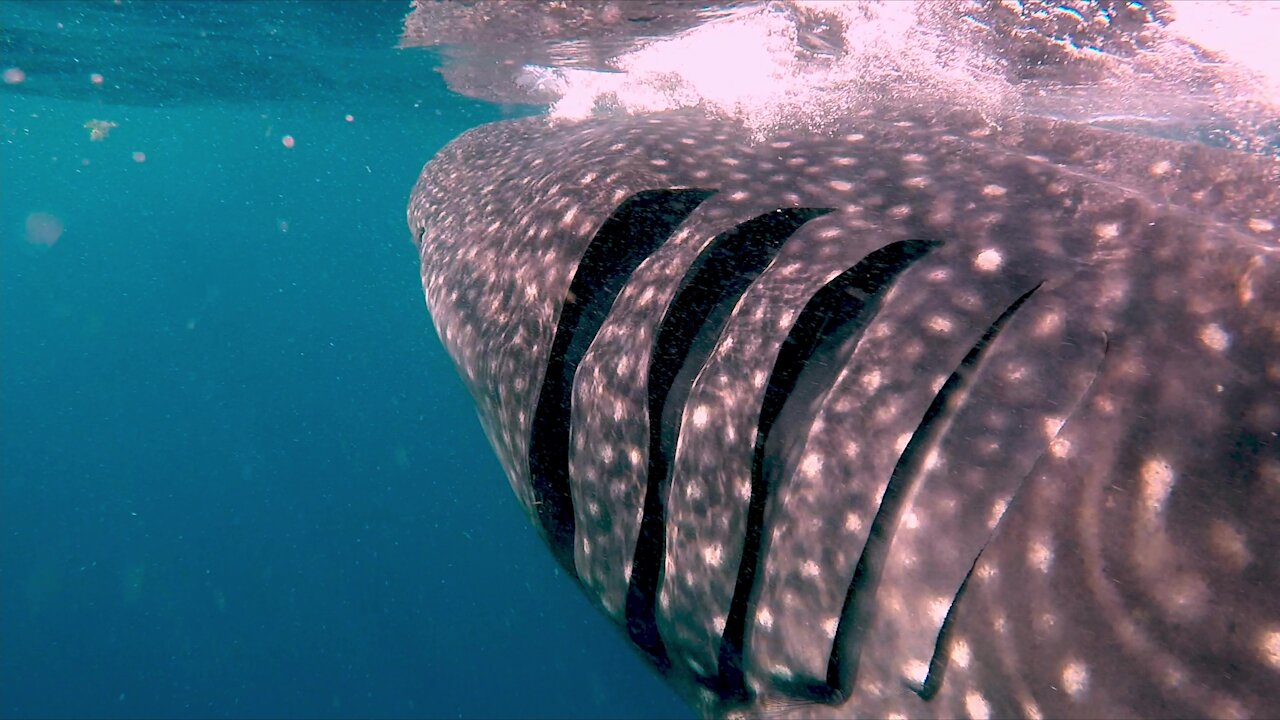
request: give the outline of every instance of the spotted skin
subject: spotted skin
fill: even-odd
[[[534,118],[483,126],[454,141],[426,166],[410,200],[409,222],[420,249],[423,286],[435,326],[469,388],[517,497],[543,532],[529,458],[533,419],[578,263],[608,218],[638,192],[697,188],[710,193],[631,271],[571,374],[565,509],[573,521],[562,557],[586,593],[624,628],[638,616],[628,599],[641,559],[659,563],[652,622],[662,647],[645,651],[700,713],[800,717],[1262,717],[1280,705],[1280,321],[1280,167],[1262,158],[1033,118],[994,128],[965,114],[856,116],[823,136],[791,130],[757,142],[732,124],[689,112],[555,126]],[[717,237],[761,215],[799,207],[816,210],[789,236],[691,353],[660,418],[650,418],[648,388],[665,323],[697,332],[706,318],[668,312],[684,279]],[[898,241],[931,244],[855,300],[871,303],[842,341],[832,340],[801,366],[766,439],[759,419],[781,352],[812,298],[839,275]],[[674,434],[667,478],[650,479],[651,432]],[[647,493],[660,502],[662,543],[644,538]],[[739,624],[736,683],[732,633]]]

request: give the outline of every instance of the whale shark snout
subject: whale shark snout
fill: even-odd
[[[530,118],[478,127],[446,147],[424,169],[408,206],[427,303],[516,494],[560,563],[637,648],[703,713],[829,717],[1043,717],[1266,716],[1280,701],[1280,165],[1266,158],[1032,118],[999,130],[966,115],[851,117],[826,133],[786,130],[757,141],[730,122],[681,111],[558,126]]]

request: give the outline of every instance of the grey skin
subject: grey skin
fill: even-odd
[[[1265,717],[1280,709],[1280,169],[1266,158],[1033,118],[991,125],[961,112],[898,114],[880,110],[823,133],[791,130],[754,142],[740,127],[692,111],[555,126],[533,118],[482,126],[453,141],[425,167],[408,207],[428,306],[517,495],[567,571],[699,712],[709,716],[866,717]]]

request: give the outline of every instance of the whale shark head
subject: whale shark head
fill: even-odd
[[[450,144],[425,167],[408,208],[429,310],[521,503],[561,564],[642,653],[704,714],[907,717],[1259,716],[1280,702],[1280,165],[1264,158],[1032,117],[998,128],[960,111],[853,115],[824,134],[784,130],[758,141],[733,124],[692,110],[558,125],[532,118],[479,127]]]
[[[830,717],[1258,716],[1280,702],[1280,605],[1274,541],[1280,491],[1280,230],[1277,161],[1239,151],[1270,148],[1249,83],[1169,27],[1182,8],[1156,3],[720,3],[589,3],[558,7],[482,2],[420,5],[406,22],[405,44],[465,46],[443,70],[455,90],[491,100],[554,102],[550,116],[480,127],[446,147],[424,170],[409,205],[428,305],[520,501],[563,569],[703,715]],[[772,72],[741,46],[771,48]],[[691,47],[701,72],[683,72],[680,58]],[[1235,153],[1186,141],[1223,139]],[[738,112],[765,97],[763,114]]]

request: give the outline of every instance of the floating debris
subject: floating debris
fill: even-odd
[[[110,131],[119,125],[113,121],[93,119],[88,121],[84,125],[85,128],[90,130],[90,140],[96,142],[106,139]]]
[[[64,232],[65,226],[59,217],[50,213],[37,211],[29,214],[25,222],[25,239],[28,244],[46,246],[52,246],[58,241]]]

